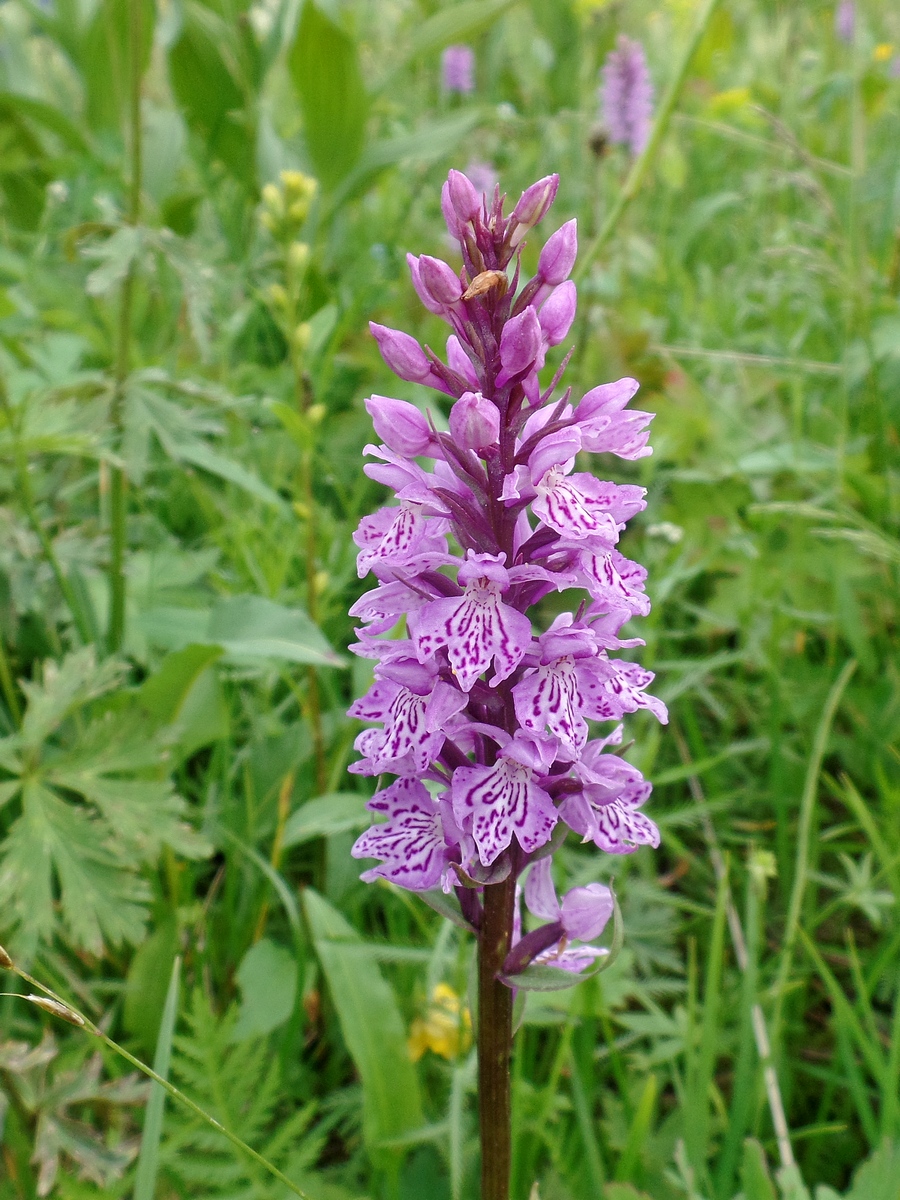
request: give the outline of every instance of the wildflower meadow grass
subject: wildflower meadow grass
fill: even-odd
[[[301,0],[297,3],[5,0],[0,18],[0,1199],[226,1200],[900,1200],[900,677],[897,656],[900,322],[900,12],[885,0],[841,4],[774,0]]]

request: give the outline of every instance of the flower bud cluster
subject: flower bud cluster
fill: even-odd
[[[574,220],[559,228],[543,247],[535,276],[522,285],[519,257],[524,236],[550,209],[559,179],[552,175],[530,186],[507,217],[498,188],[490,203],[463,174],[452,171],[442,192],[443,214],[463,256],[461,273],[431,256],[409,257],[413,284],[424,305],[450,326],[445,360],[403,332],[372,324],[383,358],[396,374],[453,397],[446,434],[409,402],[375,395],[365,403],[382,444],[367,446],[367,475],[393,489],[397,502],[363,519],[355,535],[359,576],[374,575],[376,583],[350,610],[361,623],[354,652],[375,661],[373,686],[348,711],[369,726],[357,737],[355,773],[396,778],[376,793],[368,807],[383,819],[358,838],[352,854],[379,861],[362,879],[384,878],[411,890],[456,889],[465,914],[478,927],[480,888],[529,871],[524,896],[531,913],[548,923],[523,937],[518,923],[508,969],[540,961],[578,972],[602,952],[584,944],[597,938],[613,909],[612,893],[600,883],[574,889],[558,902],[550,875],[550,854],[569,829],[611,855],[658,843],[658,829],[641,809],[651,790],[637,769],[609,749],[622,743],[622,717],[643,707],[666,722],[665,706],[646,692],[654,676],[616,653],[643,642],[618,636],[628,619],[649,612],[644,570],[616,547],[627,520],[645,507],[643,488],[606,481],[574,468],[580,451],[637,459],[646,455],[650,414],[625,408],[639,386],[631,378],[595,387],[578,400],[556,392],[562,368],[545,389],[539,380],[548,349],[564,340],[575,316],[576,290],[569,278],[578,248]],[[541,632],[530,616],[544,596],[570,589],[590,596],[575,612],[564,612]],[[613,723],[598,737],[591,723]]]

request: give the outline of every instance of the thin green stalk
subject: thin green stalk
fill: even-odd
[[[834,717],[844,691],[857,665],[852,658],[845,665],[829,692],[817,729],[805,779],[799,814],[794,876],[783,940],[783,947],[774,991],[775,997],[772,1040],[777,1045],[780,1037],[784,995],[789,979],[808,874],[808,861],[813,813],[821,768]]]
[[[573,277],[576,283],[583,279],[588,269],[612,236],[626,210],[639,193],[667,130],[685,82],[690,64],[720,0],[705,0],[655,116],[645,147],[635,160],[599,232],[584,252]]]
[[[0,946],[0,966],[12,971],[50,999],[50,1004],[36,996],[21,996],[72,1025],[83,1028],[96,1037],[111,1050],[137,1069],[205,1123],[222,1135],[233,1145],[302,1200],[313,1199],[275,1166],[193,1101],[162,1075],[133,1055],[102,1031],[78,1008],[64,1000],[41,982],[17,966],[4,949]]]
[[[15,687],[14,678],[10,666],[2,636],[0,634],[0,685],[14,724],[18,727],[21,723],[22,713]]]
[[[114,465],[110,473],[110,530],[108,650],[116,654],[124,641],[126,594],[125,562],[127,543],[127,476],[123,467]],[[129,98],[128,131],[130,163],[130,179],[126,223],[136,227],[140,221],[143,158],[142,153],[141,105],[142,76],[140,59],[142,34],[141,0],[129,0],[128,13]],[[118,318],[111,419],[116,435],[122,434],[124,397],[131,364],[131,331],[136,267],[133,259],[122,284]]]
[[[17,471],[20,498],[28,521],[39,542],[65,602],[71,613],[80,638],[85,645],[91,641],[90,631],[81,606],[78,602],[71,584],[58,559],[51,540],[38,516],[31,486],[27,461],[19,446],[17,454]]]
[[[134,1189],[133,1200],[154,1200],[164,1111],[165,1093],[155,1081],[151,1086],[150,1098],[147,1103]],[[164,1078],[168,1078],[174,1032],[177,1017],[181,960],[180,955],[175,957],[164,1006],[156,1047],[153,1066],[154,1071]]]
[[[512,1035],[513,991],[498,979],[509,950],[515,894],[515,879],[512,872],[506,881],[484,887],[484,912],[479,947],[478,978],[478,1042],[479,1114],[481,1149],[481,1200],[509,1200],[511,1161],[511,1105],[510,1066]]]

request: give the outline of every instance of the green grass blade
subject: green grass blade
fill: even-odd
[[[772,1027],[772,1042],[777,1045],[780,1033],[782,1008],[793,959],[794,944],[796,940],[807,879],[812,819],[821,767],[834,717],[844,691],[858,664],[852,659],[846,663],[829,692],[816,733],[805,779],[798,824],[795,869],[781,956],[775,989],[775,1010]]]
[[[635,1111],[626,1142],[617,1166],[615,1174],[616,1180],[624,1182],[632,1178],[639,1162],[641,1149],[646,1143],[653,1120],[658,1090],[658,1082],[656,1074],[650,1074],[647,1078]]]
[[[150,1096],[147,1105],[136,1176],[133,1200],[154,1200],[165,1099],[165,1092],[160,1084],[154,1081],[151,1085]],[[178,1009],[181,960],[177,955],[174,961],[163,1012],[152,1068],[162,1079],[168,1079],[173,1038]]]
[[[364,1134],[371,1153],[378,1159],[380,1145],[419,1129],[424,1123],[418,1078],[407,1049],[406,1032],[394,994],[373,958],[360,953],[360,938],[342,915],[312,889],[304,891],[304,908],[318,957],[326,977],[347,1047],[361,1078],[364,1096]]]

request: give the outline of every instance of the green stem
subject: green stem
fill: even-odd
[[[794,948],[799,926],[803,900],[808,874],[808,861],[813,813],[822,763],[835,714],[846,686],[858,665],[852,658],[845,665],[829,692],[816,733],[812,752],[808,765],[800,807],[797,834],[796,862],[777,980],[774,990],[776,1000],[772,1026],[772,1041],[777,1046],[780,1038],[783,1001],[792,965]]]
[[[14,964],[0,946],[0,965],[5,966],[48,997],[65,1011],[54,1014],[71,1024],[84,1028],[100,1040],[110,1049],[162,1088],[177,1101],[205,1123],[221,1134],[238,1149],[286,1187],[301,1200],[311,1200],[310,1196],[275,1166],[193,1101],[165,1078],[109,1037],[76,1007],[64,1000],[38,980]]]
[[[308,426],[309,445],[301,450],[300,487],[302,502],[305,510],[307,610],[312,621],[317,625],[319,617],[317,574],[317,528],[313,482],[314,445],[311,421]],[[317,792],[323,794],[326,786],[327,770],[318,679],[315,667],[310,666],[307,673],[308,689],[308,706],[314,751]],[[308,416],[310,405],[310,386],[297,355],[295,362],[295,372],[299,407],[302,414]]]
[[[127,477],[122,466],[112,466],[110,482],[110,529],[108,650],[114,654],[120,649],[124,638],[126,597],[125,561],[127,542]],[[141,91],[142,86],[141,57],[142,23],[141,0],[129,0],[128,38],[129,46],[129,130],[130,182],[126,220],[127,225],[137,226],[140,220],[142,177]],[[119,308],[111,420],[120,441],[123,421],[122,413],[131,357],[131,327],[135,279],[135,263],[133,259],[122,285]]]
[[[71,613],[81,640],[85,645],[91,641],[91,635],[81,607],[57,557],[51,540],[38,516],[31,487],[27,460],[19,448],[17,456],[17,468],[20,496],[26,516],[32,529],[39,541],[45,557],[52,571],[60,591]]]
[[[17,728],[21,723],[21,709],[15,687],[14,677],[10,666],[2,636],[0,633],[0,685],[14,724]]]
[[[512,872],[506,881],[484,887],[484,913],[479,947],[478,1018],[479,1115],[481,1147],[481,1200],[509,1200],[511,1156],[511,1103],[510,1070],[512,1031],[513,991],[498,979],[510,947],[515,895],[515,878]]]
[[[697,17],[694,27],[659,106],[644,149],[635,160],[600,231],[587,248],[573,277],[576,283],[581,281],[600,252],[613,235],[623,215],[640,190],[667,130],[685,82],[690,64],[720,0],[705,0]]]

